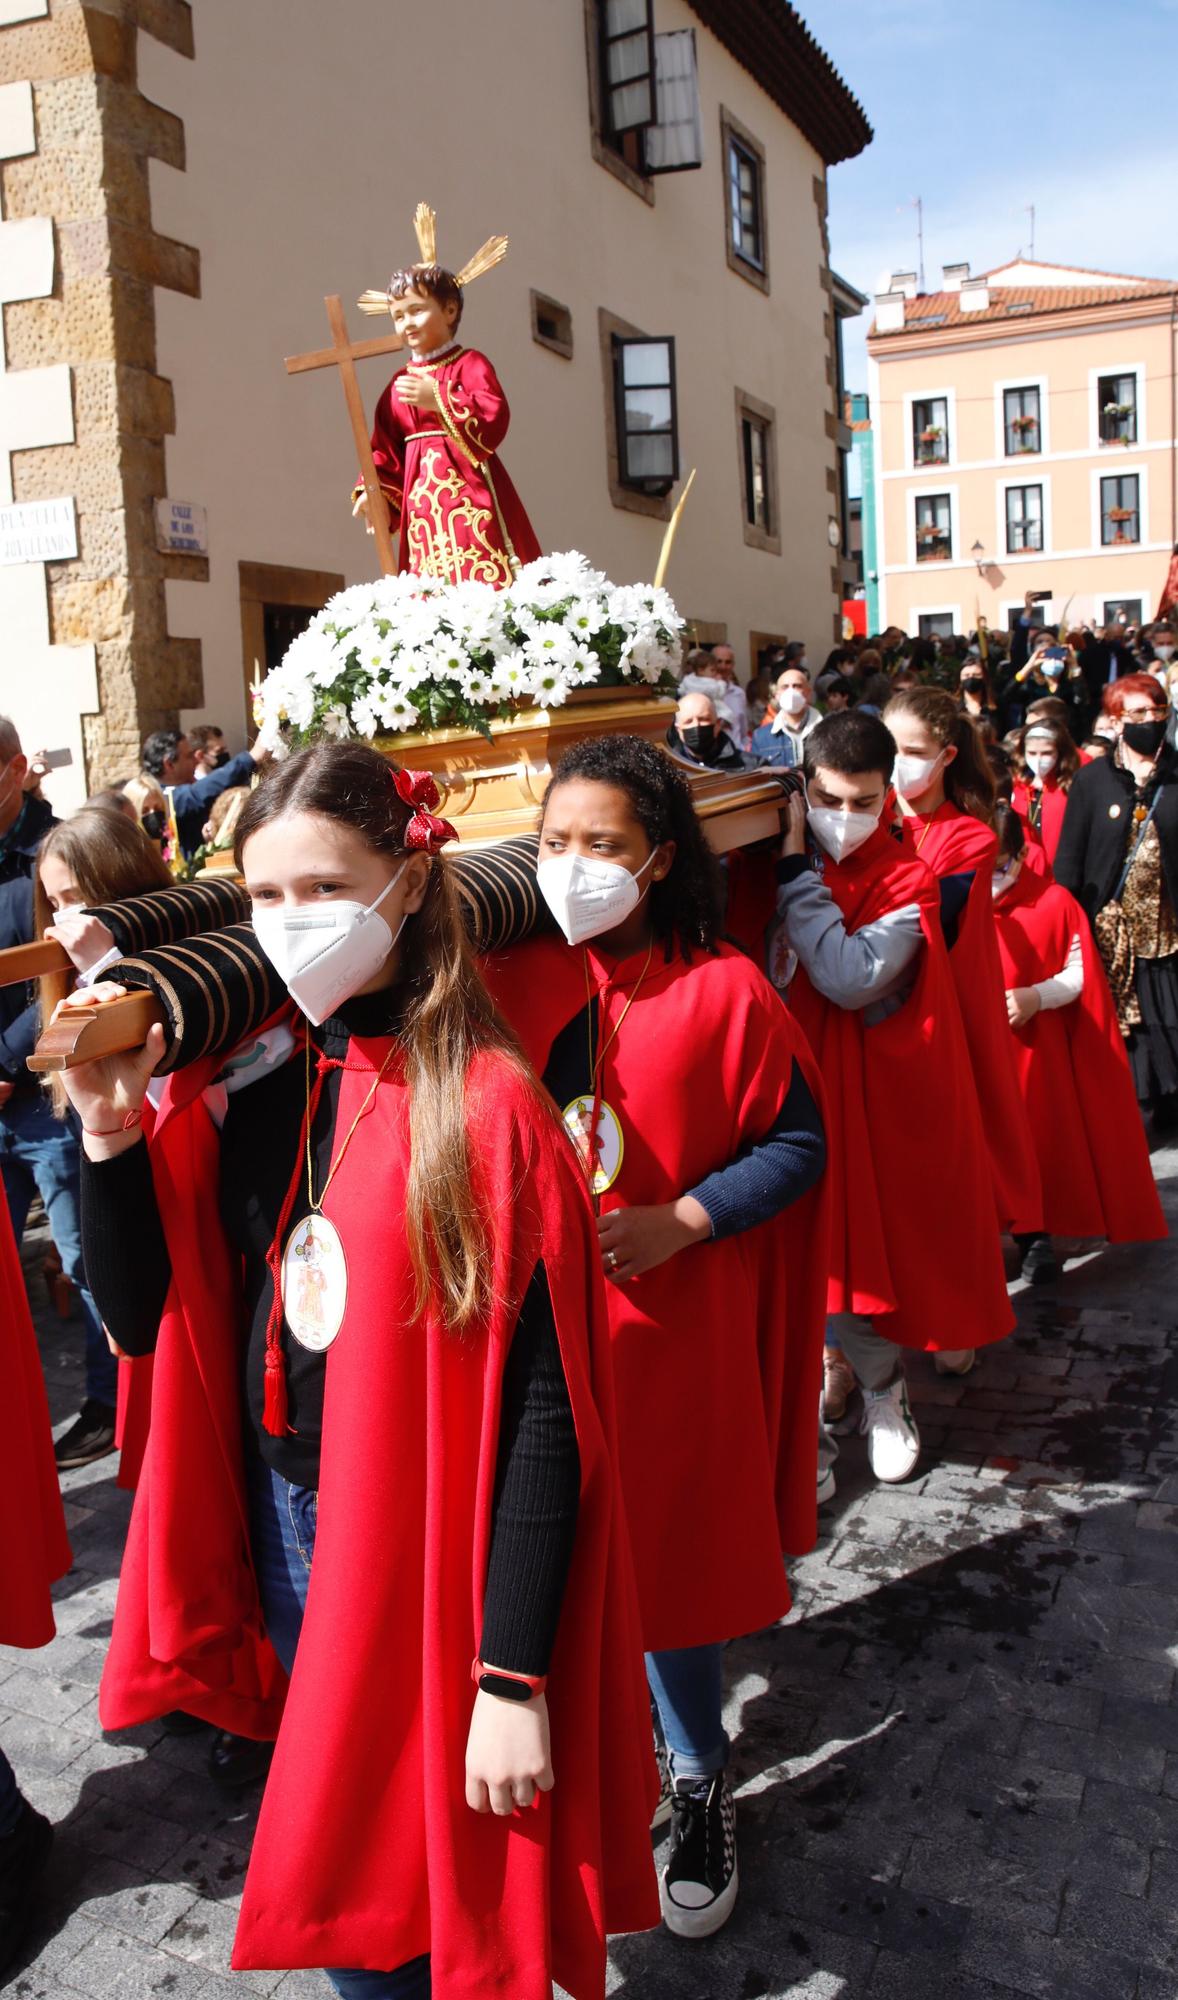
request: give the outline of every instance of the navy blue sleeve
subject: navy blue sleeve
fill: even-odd
[[[742,1149],[736,1159],[688,1191],[706,1210],[712,1222],[714,1239],[734,1235],[768,1220],[805,1194],[820,1178],[826,1163],[826,1139],[818,1108],[803,1074],[795,1059],[788,1091],[774,1124],[764,1138]]]
[[[977,871],[967,871],[940,878],[940,916],[942,930],[947,948],[951,950],[956,943],[962,918],[966,909]]]
[[[22,982],[0,990],[0,1080],[28,1082],[25,1064],[35,1045],[39,1027],[39,1008],[33,983]],[[29,877],[17,876],[0,885],[0,947],[8,948],[33,941],[33,883]]]

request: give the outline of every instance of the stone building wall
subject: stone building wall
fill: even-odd
[[[199,293],[199,254],[152,229],[148,160],[184,167],[184,135],[181,120],[143,96],[137,80],[140,29],[186,56],[193,53],[191,8],[179,0],[0,0],[0,176],[4,220],[0,228],[0,294],[4,299],[5,372],[0,400],[0,472],[11,466],[11,496],[16,502],[75,496],[79,555],[72,560],[0,567],[0,704],[15,715],[28,748],[66,743],[75,749],[75,770],[52,789],[59,810],[110,778],[136,770],[142,736],[201,700],[200,642],[168,636],[164,586],[167,576],[199,581],[208,574],[205,559],[155,553],[154,501],[166,493],[165,440],[176,427],[171,385],[156,372],[155,287]],[[41,275],[13,269],[33,232],[42,249]]]

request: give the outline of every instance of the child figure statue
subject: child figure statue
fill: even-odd
[[[410,354],[408,366],[391,379],[378,402],[372,439],[374,461],[393,531],[399,530],[399,570],[449,582],[476,581],[505,589],[520,566],[540,556],[540,547],[521,501],[496,455],[509,424],[509,405],[490,361],[482,353],[462,346],[455,336],[463,311],[465,285],[503,258],[507,238],[492,238],[457,275],[437,262],[434,212],[422,203],[414,217],[422,261],[393,272],[387,293],[369,292],[359,301],[362,311],[388,313]],[[353,514],[368,513],[367,498],[361,484],[353,490]]]

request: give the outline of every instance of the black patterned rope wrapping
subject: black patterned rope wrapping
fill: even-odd
[[[153,991],[165,1014],[166,1049],[156,1073],[169,1073],[209,1054],[232,1048],[259,1028],[286,998],[285,985],[259,946],[251,924],[238,922],[139,950],[134,949],[100,977],[136,990]],[[537,889],[535,873],[538,844],[535,836],[522,836],[489,849],[460,853],[450,859],[471,939],[480,954],[499,949],[552,922]],[[137,904],[164,902],[171,892],[163,891],[131,900]],[[100,913],[108,924],[112,914],[125,914],[131,904],[122,903]],[[196,884],[188,888],[229,888],[228,884]]]
[[[112,933],[119,952],[135,954],[246,920],[250,913],[250,901],[243,884],[232,880],[217,881],[207,880],[151,891],[107,905],[98,905],[87,912],[98,917]]]

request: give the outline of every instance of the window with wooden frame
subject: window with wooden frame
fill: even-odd
[[[730,268],[762,291],[769,291],[769,272],[765,151],[759,140],[726,109],[721,107],[721,155],[724,179],[726,257]]]
[[[1044,546],[1043,531],[1043,490],[1041,485],[1007,486],[1005,497],[1006,553],[1041,552]]]
[[[1100,479],[1101,535],[1102,547],[1137,543],[1141,540],[1140,521],[1140,491],[1139,476],[1135,474],[1106,477]]]
[[[912,405],[913,461],[917,464],[941,464],[949,462],[949,448],[948,402],[946,398],[915,399]]]
[[[1039,386],[1005,388],[1003,395],[1004,448],[1007,456],[1042,452],[1041,408]]]
[[[948,494],[920,496],[915,502],[916,561],[921,562],[952,559],[952,513],[951,500]]]
[[[654,385],[623,381],[626,343],[646,344],[652,340],[643,329],[599,307],[598,326],[602,373],[606,452],[610,497],[615,507],[665,520],[671,516],[670,484],[664,463],[652,484],[641,483],[633,476],[644,453],[623,452],[623,443],[638,438],[644,428],[648,444],[656,433],[652,424],[640,424],[641,415],[663,415],[664,408],[641,410],[637,402],[640,390],[650,390]],[[636,357],[629,370],[631,377],[640,367],[653,371],[656,357],[646,355],[639,364]],[[677,473],[677,441],[673,461]],[[674,341],[670,344],[672,372]],[[672,392],[672,418],[675,414],[674,396]],[[666,348],[667,341],[652,343]]]
[[[675,344],[673,336],[613,336],[619,478],[623,484],[649,494],[666,495],[678,477],[679,465],[675,371]]]
[[[781,552],[777,475],[776,420],[774,408],[737,387],[735,396],[743,536],[746,545],[776,554]]]

